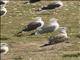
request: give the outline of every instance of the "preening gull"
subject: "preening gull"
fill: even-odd
[[[68,36],[66,31],[66,27],[61,27],[60,29],[60,33],[58,35],[54,36],[50,36],[48,40],[48,43],[42,46],[44,46],[50,45],[62,42],[67,41],[69,37]]]
[[[27,26],[27,27],[24,28],[24,29],[19,32],[18,33],[18,34],[23,32],[24,30],[24,32],[28,31],[26,32],[31,31],[36,29],[37,30],[41,29],[44,25],[44,22],[43,22],[41,17],[37,17],[33,19],[37,21],[30,22]]]
[[[57,8],[59,8],[63,6],[63,2],[61,1],[53,1],[55,2],[48,4],[50,5],[44,6],[43,6],[36,11],[42,11],[51,10]]]
[[[48,26],[42,27],[39,31],[38,29],[37,34],[42,34],[46,33],[53,32],[57,30],[58,30],[59,26],[59,23],[56,21],[59,19],[53,18],[50,19],[50,24]],[[30,35],[35,35],[36,32],[34,32]]]
[[[0,43],[0,54],[7,54],[7,53],[9,50],[8,44],[6,43]]]
[[[6,8],[5,7],[1,7],[0,12],[0,16],[4,16],[7,12]]]

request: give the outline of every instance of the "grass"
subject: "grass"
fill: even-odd
[[[80,6],[80,2],[78,1],[63,1],[64,5],[61,9],[58,9],[50,11],[46,14],[39,14],[33,9],[36,8],[36,9],[39,8],[43,3],[43,6],[45,2],[47,4],[52,1],[44,2],[39,2],[39,5],[37,2],[37,5],[30,5],[24,4],[23,5],[24,1],[10,1],[6,7],[8,11],[6,15],[1,17],[1,26],[0,24],[1,28],[1,42],[7,42],[9,45],[10,50],[7,55],[1,57],[3,58],[0,59],[5,60],[80,60],[80,55],[76,54],[79,53],[80,53],[80,38],[76,36],[80,34],[80,8],[79,10]],[[27,35],[31,33],[32,32],[26,33],[28,32],[22,34],[24,35],[20,37],[17,37],[15,34],[22,29],[25,25],[31,21],[33,20],[31,19],[38,16],[41,16],[47,25],[49,20],[49,19],[53,17],[57,18],[58,20],[59,18],[58,22],[59,22],[61,26],[64,26],[68,27],[68,34],[70,37],[69,42],[71,43],[61,43],[45,47],[39,47],[42,45],[48,42],[47,41],[47,40],[50,35],[54,35],[58,32],[57,31],[52,33],[49,33],[37,36],[29,36]],[[74,56],[79,55],[76,57]],[[75,55],[74,53],[75,51]],[[72,54],[69,54],[70,53]]]

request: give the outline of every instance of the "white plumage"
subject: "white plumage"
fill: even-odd
[[[0,54],[7,54],[7,53],[9,50],[8,44],[6,43],[1,43],[0,46]]]
[[[41,26],[37,27],[37,30],[42,28],[44,25],[44,20],[43,22],[41,17],[37,17],[33,19],[38,21],[35,22],[40,23],[41,23]]]
[[[59,27],[59,23],[57,21],[59,20],[55,18],[51,18],[50,21],[49,27],[50,26],[54,26],[55,27],[54,30],[55,32]]]
[[[0,10],[0,16],[2,16],[6,15],[7,11],[5,7],[1,7]]]
[[[69,38],[68,37],[66,30],[66,27],[61,27],[60,29],[60,33],[58,35],[54,36],[50,36],[48,42],[48,44],[53,44],[65,41]]]
[[[58,23],[56,18],[51,18],[50,21],[49,25],[41,28],[41,29],[37,31],[39,33],[37,34],[42,34],[46,33],[53,32],[57,30],[58,30],[59,26],[59,23]],[[34,32],[30,35],[35,35],[36,32]]]
[[[8,0],[0,0],[0,2],[4,3],[2,4],[6,4],[10,1]]]
[[[36,30],[36,31],[40,29],[44,26],[44,20],[43,22],[41,17],[37,17],[33,19],[37,21],[35,21],[31,22],[27,25],[28,26],[23,29],[22,30],[22,31],[18,32],[18,34],[23,32],[23,31],[26,32],[27,31],[28,32],[29,31]]]
[[[62,42],[65,42],[63,41],[67,42],[69,41],[67,41],[69,37],[68,36],[66,31],[66,27],[60,27],[60,28],[59,32],[60,30],[59,34],[58,34],[54,36],[50,36],[48,39],[48,43],[41,46],[42,47],[55,44]]]
[[[8,2],[10,1],[8,0],[0,0],[0,7],[5,7]]]
[[[50,10],[58,8],[61,8],[63,6],[63,2],[61,1],[55,1],[51,3],[46,6],[43,6],[36,11],[43,11]]]

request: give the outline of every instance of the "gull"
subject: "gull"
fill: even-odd
[[[49,42],[49,44],[53,44],[57,43],[62,42],[68,39],[68,34],[67,36],[66,28],[65,27],[61,27],[60,32],[58,35],[54,36],[50,36],[48,44]]]
[[[55,18],[51,18],[50,21],[49,25],[41,28],[41,29],[37,31],[37,35],[39,34],[50,33],[48,32],[53,32],[57,30],[58,30],[59,26],[59,23],[56,21],[59,20]],[[36,32],[34,32],[30,35],[35,35]]]
[[[6,4],[10,1],[8,0],[0,0],[0,5],[2,4]]]
[[[61,1],[54,1],[54,2],[47,5],[48,6],[43,6],[36,11],[43,11],[50,10],[58,8],[61,8],[63,6],[63,2]]]
[[[5,7],[1,7],[0,12],[0,16],[2,16],[6,15],[7,11]]]
[[[10,1],[8,0],[0,0],[0,7],[5,7],[8,2]]]
[[[48,39],[48,43],[42,46],[42,47],[45,46],[54,44],[62,42],[67,41],[69,37],[68,36],[66,31],[66,27],[60,27],[60,31],[59,34],[58,34],[55,36],[50,36]]]
[[[27,32],[25,31],[29,32],[27,31],[37,30],[41,29],[44,25],[44,22],[43,22],[41,17],[37,17],[33,19],[37,21],[30,22],[27,26],[28,27],[26,27],[19,32],[18,33],[18,34],[24,32],[22,31]]]
[[[9,52],[8,44],[6,43],[0,43],[0,54],[4,54],[2,55],[7,54],[8,50]]]
[[[40,1],[42,0],[30,0],[28,1],[23,4],[28,3],[35,3]]]
[[[0,1],[0,5],[5,4],[3,1]]]

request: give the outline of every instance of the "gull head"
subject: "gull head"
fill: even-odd
[[[37,21],[42,21],[42,17],[35,17],[34,20]]]
[[[55,18],[51,18],[50,21],[49,26],[54,26],[55,28],[56,31],[59,27],[59,23],[56,21],[59,20]]]
[[[50,26],[59,26],[58,22],[56,21],[59,20],[55,18],[51,18],[50,21]]]
[[[65,37],[65,38],[69,38],[66,31],[68,29],[65,27],[60,27],[60,34],[58,35]]]
[[[62,33],[66,33],[67,27],[60,27],[60,32]]]
[[[57,22],[58,19],[54,18],[51,18],[50,21],[51,23],[56,22]]]
[[[61,5],[59,6],[63,6],[63,2],[61,1],[55,1],[55,3]]]

